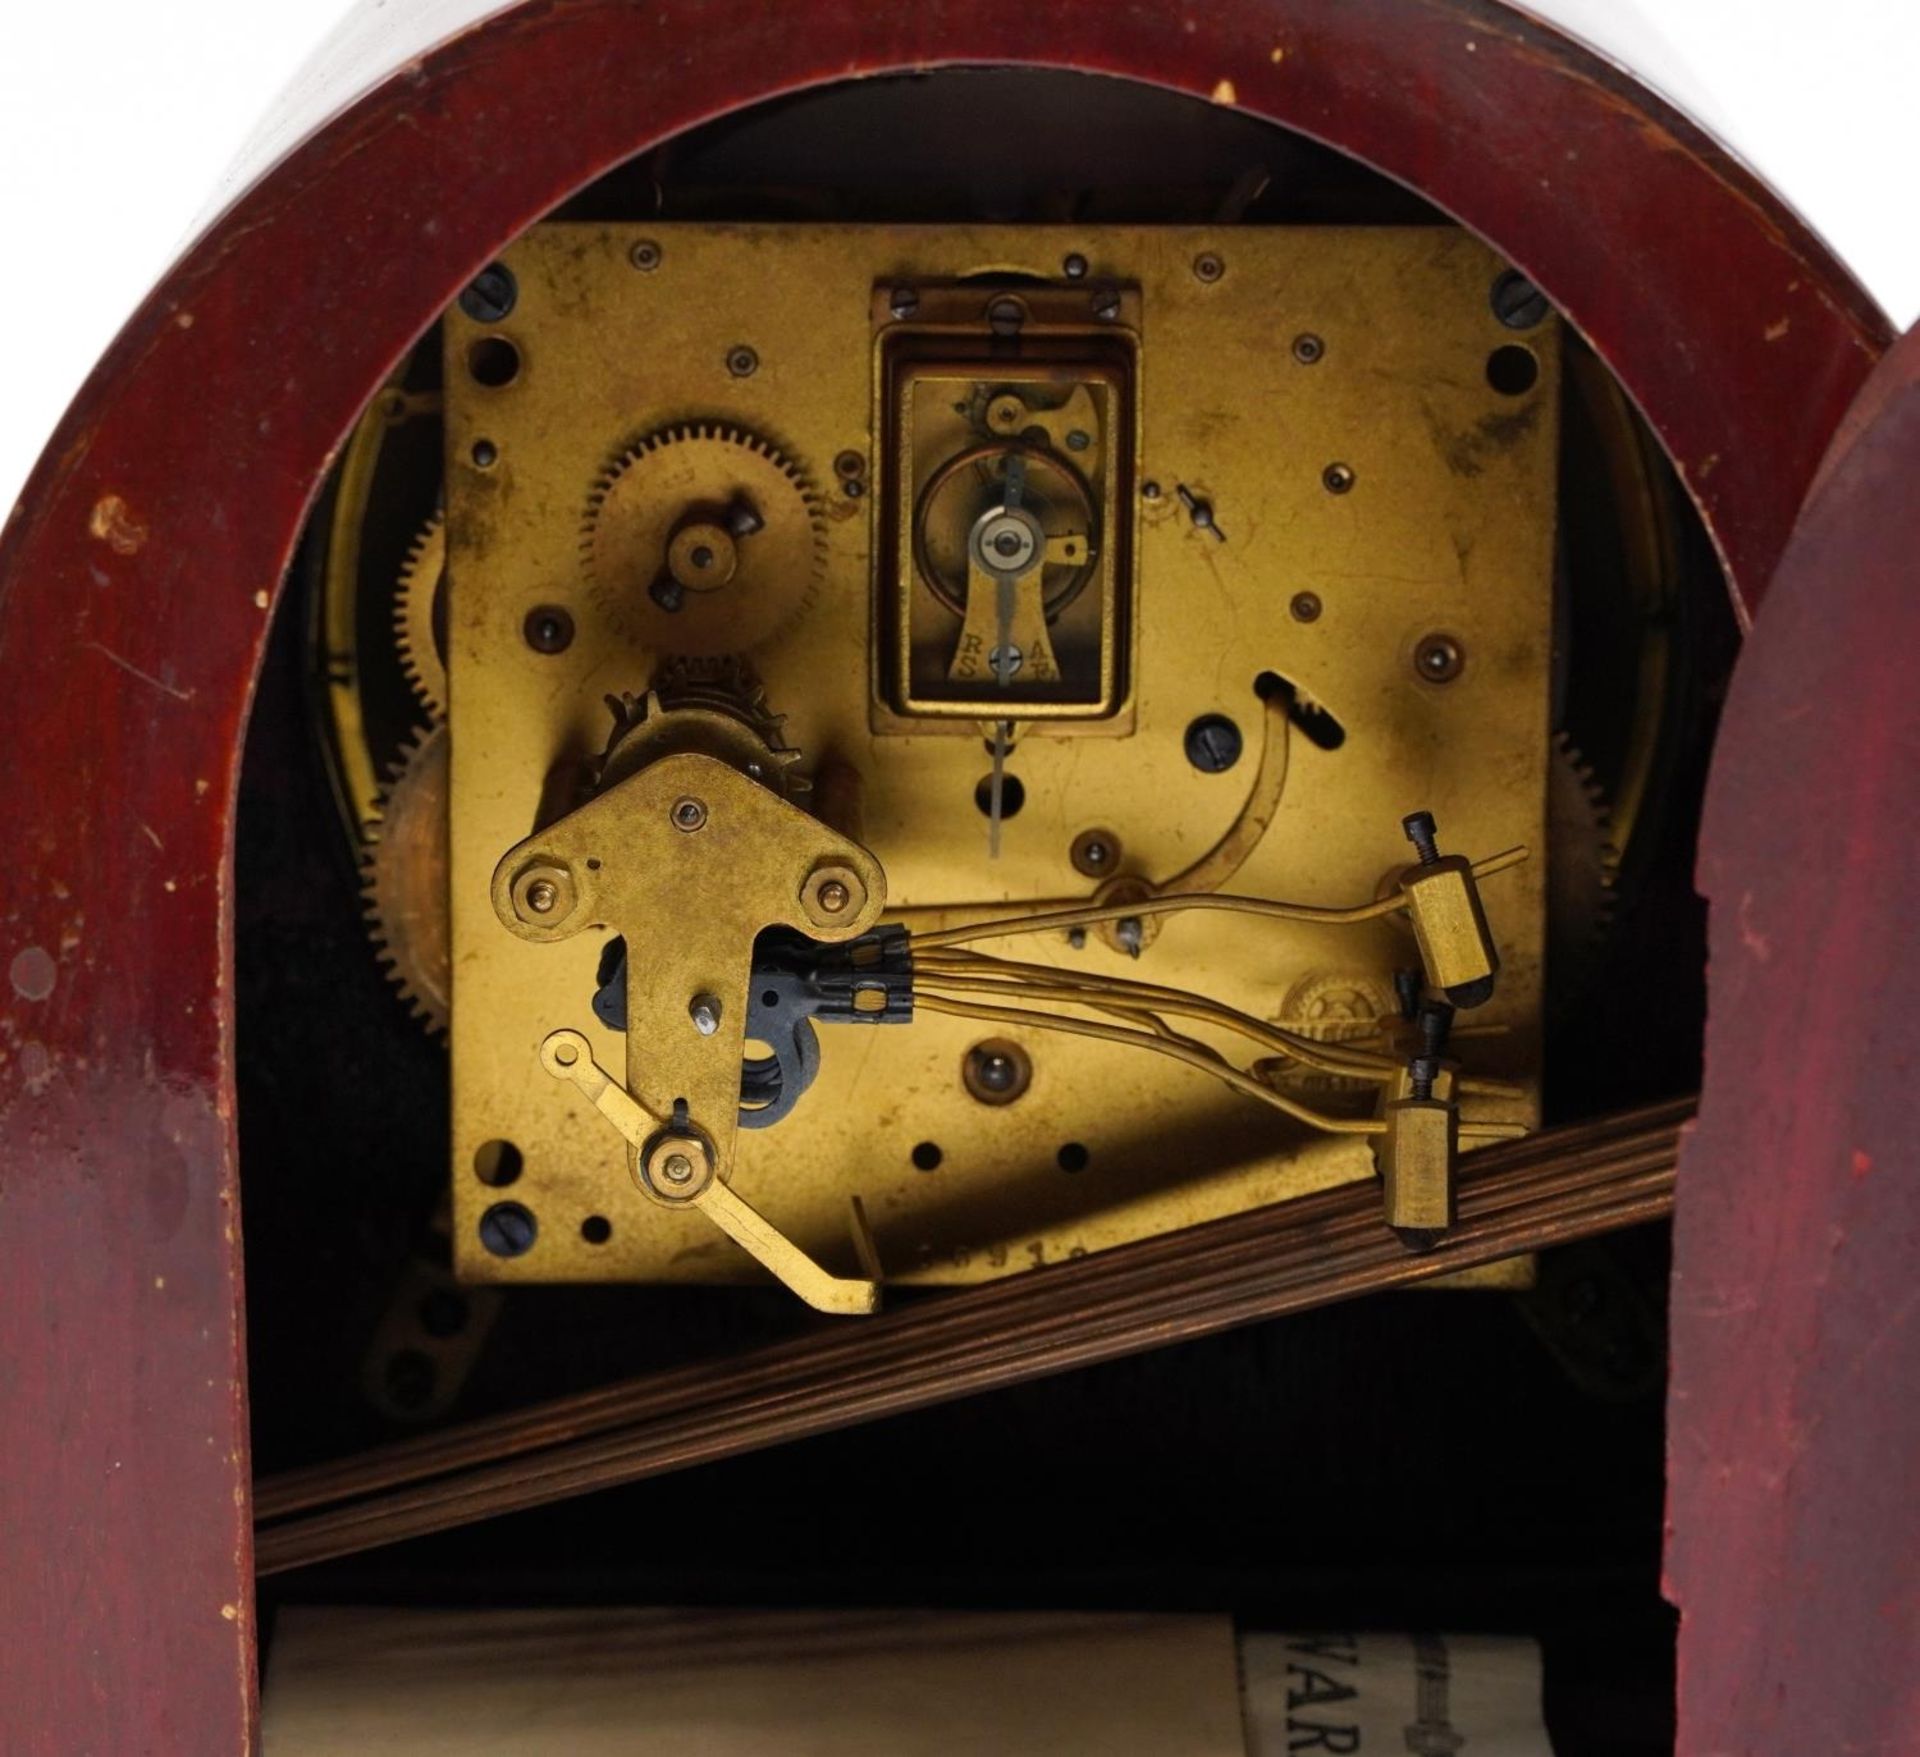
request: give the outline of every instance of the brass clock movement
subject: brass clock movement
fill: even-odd
[[[371,749],[365,665],[335,665],[328,694],[341,792],[366,853],[376,936],[406,996],[450,1045],[455,1266],[466,1280],[782,1281],[825,1310],[871,1310],[884,1283],[980,1281],[1354,1179],[1379,1178],[1385,1218],[1415,1249],[1446,1231],[1459,1154],[1538,1123],[1552,887],[1587,875],[1586,913],[1603,915],[1609,880],[1578,769],[1553,739],[1561,335],[1544,306],[1519,330],[1492,295],[1504,266],[1457,229],[604,224],[560,221],[527,232],[445,317],[437,392],[395,383],[348,448],[322,618],[336,649],[385,622],[419,723],[385,775]],[[440,448],[396,589],[359,563],[354,534],[396,431],[437,420]]]

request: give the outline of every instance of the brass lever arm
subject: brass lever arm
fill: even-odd
[[[811,1307],[828,1313],[857,1315],[877,1310],[880,1292],[876,1279],[837,1277],[828,1273],[723,1181],[706,1153],[688,1151],[675,1156],[689,1169],[685,1196],[671,1198],[662,1184],[649,1181],[649,1192],[670,1205],[693,1206]],[[540,1045],[540,1061],[549,1073],[574,1085],[634,1148],[643,1166],[676,1138],[662,1135],[662,1122],[652,1116],[594,1060],[588,1040],[578,1031],[565,1029],[552,1032]]]
[[[824,1312],[845,1315],[867,1315],[879,1309],[879,1286],[873,1279],[837,1277],[827,1272],[717,1176],[692,1203],[716,1225],[807,1304]]]
[[[587,1039],[577,1031],[566,1029],[552,1031],[542,1042],[539,1053],[542,1066],[555,1077],[572,1082],[637,1151],[643,1150],[659,1129],[660,1120],[653,1117],[594,1060]]]

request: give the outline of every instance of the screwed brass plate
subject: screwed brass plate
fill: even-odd
[[[625,1065],[625,1046],[592,1021],[597,935],[548,946],[520,942],[495,920],[487,885],[500,854],[529,834],[554,773],[605,743],[605,694],[641,690],[657,663],[582,564],[594,485],[629,447],[685,425],[753,437],[793,469],[799,515],[821,532],[820,570],[750,656],[806,770],[834,756],[864,777],[864,839],[885,866],[891,903],[914,908],[1089,895],[1070,850],[1096,828],[1120,847],[1119,872],[1169,878],[1212,848],[1237,817],[1257,764],[1262,674],[1285,677],[1303,707],[1274,824],[1228,888],[1328,905],[1367,900],[1406,856],[1399,817],[1431,809],[1448,849],[1479,855],[1525,841],[1543,856],[1490,882],[1485,903],[1505,960],[1499,992],[1459,1046],[1471,1069],[1532,1082],[1539,1067],[1559,346],[1553,322],[1518,337],[1493,317],[1487,292],[1502,264],[1457,229],[911,228],[561,224],[535,228],[506,253],[519,298],[498,326],[447,317],[454,1234],[460,1273],[477,1280],[746,1281],[761,1273],[701,1219],[653,1206],[630,1183],[617,1139],[538,1065],[536,1045],[554,1027],[581,1028],[607,1066]],[[1024,793],[993,861],[975,793],[990,764],[979,737],[874,727],[875,554],[898,534],[875,526],[873,287],[998,273],[1058,279],[1070,252],[1086,256],[1089,287],[1125,285],[1138,301],[1137,543],[1130,736],[1059,736],[1024,728],[1007,766]],[[821,1263],[852,1273],[846,1197],[860,1194],[894,1279],[975,1281],[1373,1174],[1363,1141],[1313,1136],[1178,1065],[1097,1043],[925,1015],[907,1028],[822,1027],[823,1072],[787,1121],[740,1137],[737,1188]],[[1414,956],[1403,921],[1344,930],[1286,928],[1207,913],[1170,919],[1135,963],[1091,936],[1010,942],[1012,955],[1200,989],[1261,1016],[1330,1036],[1355,1035],[1391,1006],[1391,971]],[[982,1104],[963,1079],[970,1044],[1015,1034],[1032,1068],[1017,1102]],[[480,1248],[480,1214],[509,1196],[538,1219],[533,1248],[507,1259]],[[1208,714],[1233,720],[1247,748],[1223,773],[1190,762],[1186,730]],[[563,606],[577,633],[562,653],[533,651],[522,630],[535,605]],[[471,349],[496,338],[515,350],[509,382],[479,383]],[[475,1175],[493,1141],[512,1142],[523,1170],[508,1190]],[[1491,355],[1518,346],[1527,387],[1511,394],[1488,381]],[[1419,669],[1438,635],[1459,665],[1445,682]],[[1355,1100],[1319,1079],[1301,1086],[1325,1103]],[[650,273],[632,261],[643,237],[659,248]]]
[[[1132,484],[1138,301],[1129,290],[1115,289],[1112,319],[1096,318],[1085,290],[1070,283],[1013,296],[963,283],[922,289],[910,323],[891,317],[888,290],[877,292],[877,506],[890,540],[878,553],[876,668],[876,729],[932,730],[938,720],[999,719],[1115,722],[1126,701],[1136,505]],[[1001,501],[1005,476],[994,466],[1011,455],[1023,458],[1025,500],[1047,508],[1042,523],[1068,554],[1030,582],[1033,607],[1052,601],[1043,665],[1029,664],[996,688],[991,664],[996,624],[993,587],[969,563],[969,535],[977,514]],[[1019,312],[1018,358],[1006,358],[980,317],[1010,307]],[[1040,424],[1052,443],[1028,445],[1029,424]]]

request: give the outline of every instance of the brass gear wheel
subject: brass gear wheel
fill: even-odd
[[[449,804],[448,733],[442,724],[416,732],[402,750],[379,800],[374,836],[363,857],[363,899],[381,964],[411,1010],[434,1035],[446,1033],[450,1011],[451,963],[448,894],[449,856],[448,808]]]
[[[764,439],[726,424],[677,425],[647,436],[616,459],[598,478],[589,496],[582,538],[582,563],[589,589],[602,614],[620,634],[653,652],[701,656],[746,652],[780,634],[811,606],[818,594],[826,559],[826,520],[817,496],[800,470]]]
[[[393,629],[401,666],[420,703],[435,726],[446,720],[445,607],[446,536],[443,515],[437,511],[416,535],[401,566],[394,598]]]
[[[807,782],[793,771],[801,753],[784,742],[783,717],[772,713],[757,675],[744,660],[729,656],[718,658],[674,658],[661,667],[643,696],[607,697],[614,724],[596,776],[598,788],[611,787],[664,755],[693,750],[725,762],[772,790],[786,796],[806,790]]]
[[[1548,968],[1552,991],[1567,998],[1577,994],[1593,973],[1613,918],[1621,857],[1613,840],[1611,814],[1606,796],[1593,771],[1572,741],[1562,732],[1554,737],[1548,780]]]

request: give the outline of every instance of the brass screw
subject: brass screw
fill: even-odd
[[[987,307],[986,316],[990,329],[996,334],[1004,336],[1017,333],[1025,321],[1026,311],[1021,301],[1011,296],[1003,295],[992,300]]]
[[[1016,1101],[1028,1090],[1032,1076],[1032,1062],[1024,1048],[1008,1039],[988,1039],[969,1048],[962,1061],[962,1082],[968,1094],[983,1105],[1004,1105]]]
[[[541,605],[528,612],[523,625],[523,634],[527,644],[537,652],[550,655],[562,652],[571,644],[574,636],[573,616],[564,608],[556,605]]]
[[[1459,643],[1452,636],[1436,633],[1425,637],[1419,642],[1414,655],[1414,667],[1417,674],[1429,682],[1447,683],[1459,676],[1464,666],[1464,653]]]
[[[1217,282],[1224,276],[1225,268],[1223,259],[1217,253],[1207,252],[1197,256],[1192,265],[1192,270],[1196,278],[1204,284],[1212,284]]]
[[[834,927],[844,915],[862,908],[867,900],[865,880],[852,868],[838,863],[819,863],[799,887],[798,898],[801,907],[817,927],[826,928]]]
[[[512,889],[514,913],[522,921],[537,926],[549,919],[565,918],[576,905],[572,874],[560,864],[550,861],[541,861],[533,864],[516,876]]]
[[[1083,832],[1074,838],[1069,850],[1069,859],[1075,870],[1088,877],[1104,877],[1118,864],[1120,849],[1118,839],[1102,828]]]
[[[1309,591],[1302,591],[1293,596],[1290,606],[1291,613],[1295,620],[1305,623],[1316,621],[1322,613],[1323,605],[1318,595]]]
[[[980,1084],[989,1091],[1004,1092],[1014,1084],[1017,1078],[1017,1068],[1011,1058],[1003,1053],[995,1052],[984,1053],[976,1052],[975,1067]]]
[[[692,1179],[695,1169],[692,1159],[687,1154],[677,1152],[667,1156],[662,1163],[661,1172],[665,1180],[676,1185],[684,1185]]]
[[[675,827],[681,831],[691,833],[701,829],[707,821],[708,813],[705,804],[697,798],[684,797],[675,802],[671,809],[670,818]]]

